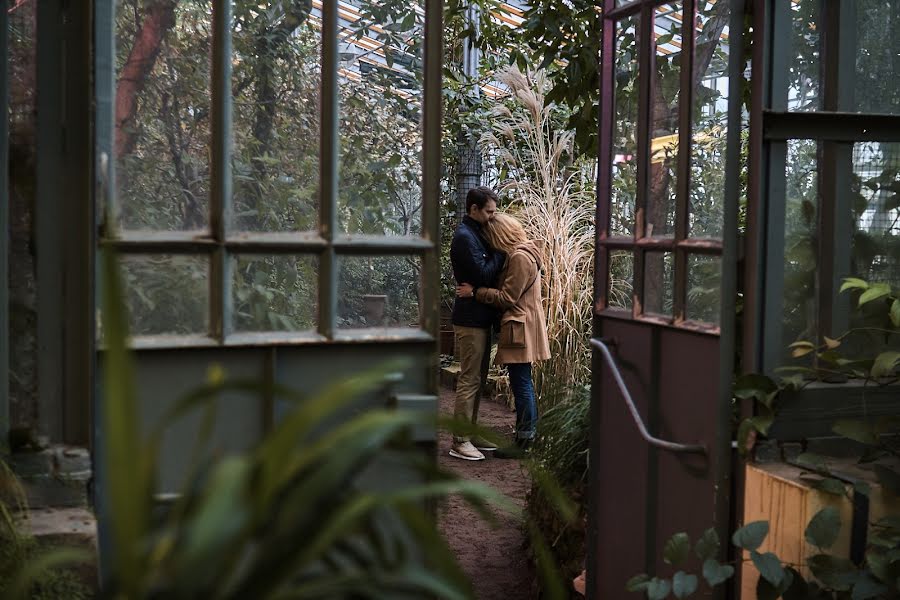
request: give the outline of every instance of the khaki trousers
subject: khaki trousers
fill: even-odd
[[[457,381],[454,417],[460,420],[467,420],[476,425],[480,400],[490,364],[490,328],[454,326],[455,338],[455,353],[460,362],[460,370]],[[454,441],[458,443],[469,441],[471,436],[454,436]]]

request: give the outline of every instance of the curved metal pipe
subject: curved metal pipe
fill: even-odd
[[[707,453],[705,446],[697,444],[684,444],[667,441],[652,436],[648,431],[625,384],[620,371],[606,343],[598,338],[591,338],[590,342],[593,347],[601,351],[621,392],[635,424],[644,440],[653,446],[674,452],[683,453]]]

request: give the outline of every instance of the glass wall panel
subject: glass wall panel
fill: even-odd
[[[209,261],[207,256],[159,255],[121,255],[121,269],[130,321],[130,334],[135,335],[178,334],[206,334],[208,330]],[[98,329],[103,332],[102,315],[98,315]]]
[[[338,218],[341,230],[345,232],[386,235],[421,235],[421,183],[422,130],[421,123],[423,76],[424,7],[421,0],[380,4],[356,1],[341,11],[340,26],[340,169]]]
[[[900,87],[898,81],[900,71],[900,2],[880,0],[856,0],[857,18],[856,37],[858,46],[855,54],[856,60],[856,80],[853,86],[855,92],[856,110],[860,112],[875,113],[900,114]]]
[[[791,22],[790,57],[786,61],[788,72],[788,109],[795,111],[815,111],[821,109],[820,78],[821,63],[820,56],[820,39],[821,23],[819,16],[821,0],[798,0],[790,2]]]
[[[688,221],[688,233],[690,237],[721,238],[724,217],[728,91],[729,32],[727,24],[730,17],[730,3],[701,0],[698,4],[698,26],[696,31],[694,101],[692,117],[691,178]]]
[[[700,321],[718,325],[720,321],[721,281],[721,258],[717,256],[711,256],[691,254],[688,258],[688,277],[686,311],[686,319],[694,321]]]
[[[633,236],[635,231],[635,203],[637,184],[637,131],[638,109],[638,48],[637,35],[640,19],[638,15],[621,20],[616,25],[616,57],[614,91],[614,116],[612,150],[612,177],[610,227],[610,236]]]
[[[819,204],[818,195],[817,143],[810,140],[790,140],[787,146],[784,242],[784,290],[783,313],[783,341],[785,347],[797,340],[814,340],[817,333],[816,317],[817,309],[816,295],[817,243],[816,229]]]
[[[676,192],[677,187],[678,125],[682,49],[681,26],[682,7],[680,2],[661,5],[657,10],[654,26],[656,41],[656,63],[652,88],[650,131],[650,164],[649,189],[645,222],[645,236],[665,237],[674,235]]]
[[[231,229],[242,231],[303,231],[316,229],[318,219],[320,58],[321,52],[320,29],[310,14],[311,4],[305,2],[259,1],[234,1],[232,78],[233,108],[233,219]]]
[[[142,0],[123,0],[117,3],[116,24],[117,70],[115,116],[115,152],[117,163],[118,223],[124,229],[187,230],[206,229],[208,222],[210,117],[211,2],[207,0],[147,3]]]
[[[646,252],[644,266],[644,299],[643,312],[666,316],[671,316],[673,309],[674,268],[673,254],[669,252]]]
[[[233,258],[232,312],[234,331],[299,331],[316,329],[317,321],[317,310],[318,256],[306,255],[299,256],[287,255],[262,256],[258,255],[241,255]]]
[[[610,308],[618,308],[631,310],[633,305],[633,278],[634,256],[631,250],[612,250],[609,254],[609,285],[607,303]]]
[[[395,327],[419,327],[421,257],[417,256],[339,256],[338,305],[338,328]]]

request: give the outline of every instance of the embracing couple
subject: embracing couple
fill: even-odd
[[[536,243],[528,238],[521,223],[512,216],[497,212],[497,194],[484,186],[469,190],[466,201],[466,215],[454,234],[451,246],[451,261],[457,286],[457,293],[452,316],[455,334],[455,352],[460,362],[454,417],[477,423],[480,395],[489,369],[492,326],[501,312],[498,345],[495,362],[506,366],[516,407],[516,438],[514,444],[497,452],[496,457],[509,458],[521,456],[534,438],[537,419],[537,408],[532,377],[532,363],[551,358],[541,298],[541,253]],[[496,446],[478,438],[455,435],[449,455],[466,460],[484,460],[482,451],[497,450]]]

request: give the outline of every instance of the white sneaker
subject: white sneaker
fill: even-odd
[[[451,447],[449,454],[454,457],[465,460],[474,461],[484,460],[485,456],[469,441],[454,444]]]

